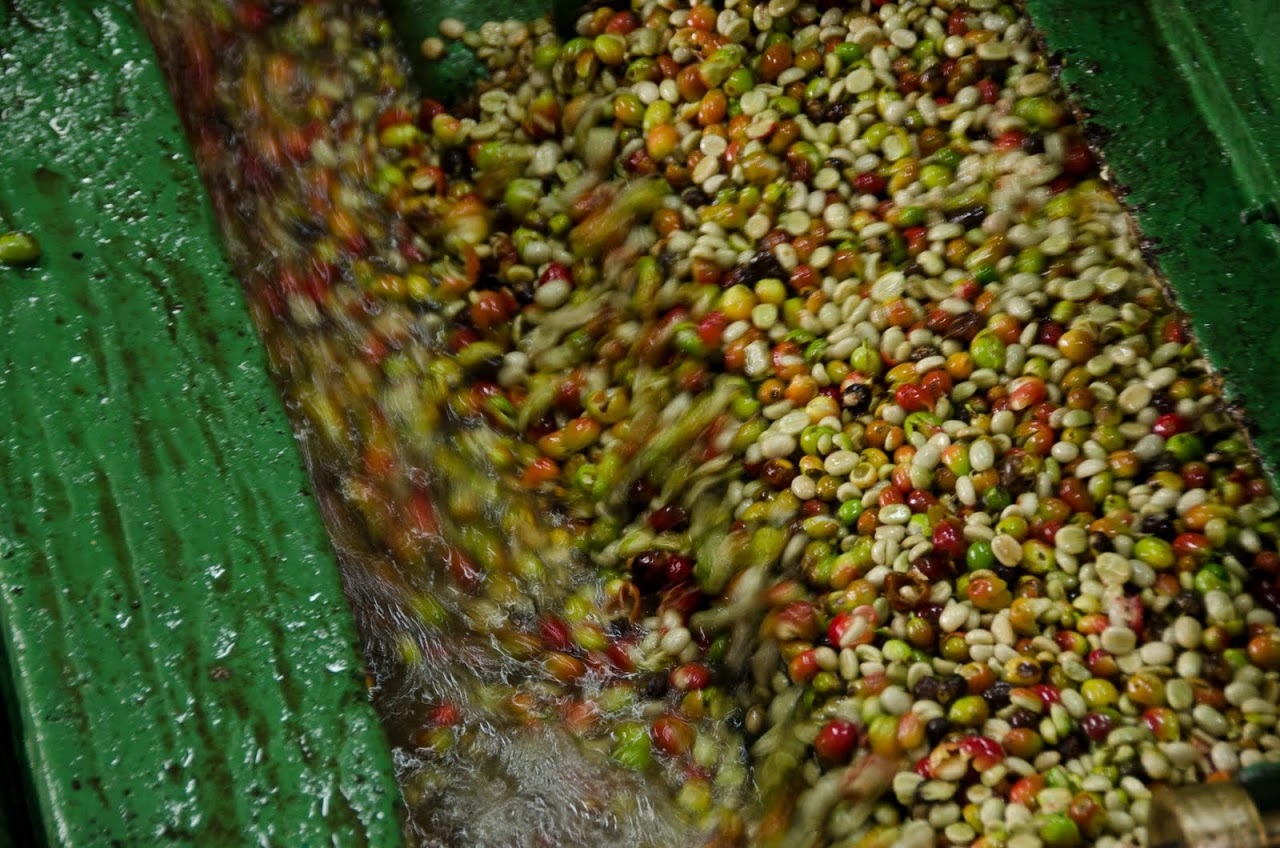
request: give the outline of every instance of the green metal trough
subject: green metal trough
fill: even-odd
[[[366,695],[353,622],[305,472],[156,63],[129,0],[8,0],[0,5],[0,227],[35,231],[46,255],[34,269],[0,269],[0,781],[0,845],[394,845],[400,843],[399,801],[386,742]],[[1280,450],[1279,188],[1280,6],[1269,0],[1129,0],[1025,0],[1146,238],[1152,260],[1164,271],[1245,418],[1273,479]],[[513,4],[402,0],[394,10],[410,45],[447,13],[477,22],[515,9]],[[466,61],[455,59],[445,83],[466,77]]]

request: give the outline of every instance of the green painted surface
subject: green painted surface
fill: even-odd
[[[395,845],[399,840],[398,801],[385,740],[364,692],[353,625],[323,528],[237,284],[222,255],[213,221],[160,75],[128,1],[6,0],[0,11],[0,224],[34,230],[45,246],[45,258],[34,270],[0,270],[0,625],[23,751],[49,844],[76,846],[184,844]]]
[[[1200,344],[1225,378],[1228,397],[1239,405],[1274,483],[1280,463],[1280,285],[1276,279],[1280,266],[1280,179],[1280,5],[1270,0],[1240,0],[1208,6],[1188,0],[1149,0],[1118,4],[1109,0],[1025,0],[1051,51],[1062,58],[1062,79],[1089,114],[1089,126],[1150,247],[1153,260],[1167,276],[1181,306],[1189,313]]]

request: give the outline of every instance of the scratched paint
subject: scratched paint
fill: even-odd
[[[56,0],[12,0],[0,5],[0,226],[31,228],[45,245],[45,258],[33,270],[0,270],[0,630],[9,669],[3,689],[17,711],[30,792],[50,845],[154,844],[398,844],[400,828],[386,742],[364,692],[354,632],[331,551],[233,275],[226,265],[206,202],[162,80],[129,2],[63,3]]]

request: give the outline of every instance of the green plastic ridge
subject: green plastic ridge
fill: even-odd
[[[284,416],[160,73],[129,1],[6,0],[0,7],[0,226],[29,228],[42,240],[46,255],[33,270],[0,269],[0,631],[23,754],[48,844],[68,846],[153,845],[395,845],[400,842],[399,801],[385,738],[365,692],[353,621],[342,594],[339,573]]]
[[[1280,160],[1280,123],[1276,99],[1280,94],[1280,47],[1265,35],[1280,27],[1280,6],[1269,1],[1233,0],[1206,5],[1183,0],[1144,0],[1120,4],[1106,0],[1026,0],[1026,6],[1051,52],[1061,61],[1061,78],[1088,115],[1086,129],[1099,146],[1111,177],[1132,210],[1152,260],[1163,271],[1201,346],[1223,378],[1227,396],[1248,427],[1255,446],[1275,486],[1280,460],[1280,315],[1279,307],[1280,235],[1276,228],[1277,164]]]

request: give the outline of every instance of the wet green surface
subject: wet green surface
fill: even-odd
[[[1135,214],[1154,262],[1167,276],[1182,307],[1190,314],[1196,336],[1226,382],[1228,397],[1240,407],[1274,483],[1280,462],[1280,284],[1280,232],[1278,222],[1280,144],[1280,5],[1268,0],[1238,0],[1208,5],[1187,0],[1153,0],[1119,4],[1105,0],[1027,0],[1027,5],[1053,53],[1062,60],[1062,79],[1088,113],[1092,139],[1101,147],[1112,177]]]
[[[32,229],[45,245],[45,257],[34,270],[0,269],[0,629],[10,672],[4,676],[20,716],[18,733],[48,843],[73,846],[188,844],[395,845],[399,832],[387,745],[364,692],[352,623],[329,546],[283,414],[165,89],[129,1],[8,0],[0,9],[0,211],[4,226]]]

